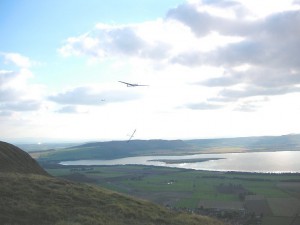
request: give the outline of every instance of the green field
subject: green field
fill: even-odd
[[[272,225],[271,221],[278,217],[281,220],[291,221],[300,210],[300,174],[261,174],[212,172],[149,166],[126,165],[126,166],[74,166],[46,169],[50,174],[72,180],[91,183],[116,191],[154,202],[175,209],[189,209],[193,210],[201,208],[209,209],[213,208],[217,208],[228,211],[237,211],[244,210],[246,205],[248,211],[262,217],[262,225]]]

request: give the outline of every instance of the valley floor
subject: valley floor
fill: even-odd
[[[241,173],[233,172],[229,173],[200,171],[148,166],[129,166],[59,166],[45,169],[52,175],[75,181],[81,182],[92,183],[113,190],[140,198],[149,200],[177,211],[184,211],[217,217],[233,224],[292,225],[299,224],[300,202],[300,174],[271,174]]]

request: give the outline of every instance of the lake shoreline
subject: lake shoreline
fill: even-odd
[[[174,156],[148,156],[130,157],[111,160],[85,160],[65,161],[61,161],[59,165],[133,165],[147,165],[158,166],[173,167],[185,169],[190,169],[208,171],[231,172],[242,172],[265,173],[300,173],[300,166],[298,162],[300,158],[300,151],[283,151],[279,152],[265,152],[237,153],[215,154],[205,154]]]
[[[150,161],[159,162],[163,162],[167,164],[178,164],[187,163],[204,162],[214,160],[218,160],[223,159],[225,158],[198,158],[194,159],[186,159],[170,160],[164,159],[148,160]]]

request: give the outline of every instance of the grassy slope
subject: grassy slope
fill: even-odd
[[[31,158],[29,154],[23,151],[19,148],[11,144],[4,142],[0,142],[0,172],[14,172],[29,173],[33,173],[37,174],[48,175],[47,174],[39,165],[35,160]]]
[[[76,183],[52,177],[47,174],[29,155],[13,145],[4,142],[0,142],[0,218],[1,224],[10,225],[74,225],[115,225],[128,224],[133,225],[137,224],[142,225],[179,225],[183,224],[188,225],[222,225],[222,223],[207,217],[203,217],[184,214],[176,214],[152,203],[130,197],[91,185]]]
[[[188,224],[209,225],[221,225],[222,223],[209,218],[184,214],[176,214],[154,204],[144,201],[135,199],[110,191],[93,186],[84,184],[75,183],[47,176],[28,174],[27,175],[14,173],[0,173],[0,191],[1,195],[0,208],[0,220],[2,224],[41,224],[45,225],[50,224],[62,225],[63,224],[71,225],[75,224],[88,225],[99,224],[108,225],[135,224],[144,225],[148,224],[175,225]]]
[[[250,212],[257,212],[260,216],[260,211],[264,212],[263,225],[290,224],[292,219],[300,220],[293,215],[299,214],[300,200],[300,174],[259,174],[237,173],[223,173],[204,171],[183,170],[176,168],[171,168],[140,166],[127,165],[129,166],[66,167],[46,170],[51,174],[58,176],[63,176],[68,179],[81,180],[84,182],[92,182],[115,191],[122,192],[133,196],[137,196],[162,205],[169,205],[170,207],[189,208],[196,208],[202,205],[204,208],[215,207],[237,207],[246,203]],[[222,183],[226,187],[230,185],[239,186],[250,192],[249,195],[255,194],[258,196],[263,196],[263,200],[253,203],[240,200],[239,193],[230,191],[230,189],[218,189]],[[295,222],[292,224],[300,224]]]

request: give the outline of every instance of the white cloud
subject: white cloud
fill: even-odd
[[[99,60],[106,57],[112,57],[126,55],[138,55],[141,48],[143,48],[145,44],[135,31],[134,26],[103,26],[97,25],[93,31],[78,37],[73,37],[68,39],[65,46],[59,49],[60,53],[65,56],[74,55],[87,55],[93,58],[98,58]]]
[[[100,106],[104,104],[134,100],[139,98],[140,94],[136,90],[120,89],[114,89],[116,90],[104,88],[103,86],[90,85],[88,86],[82,86],[66,90],[66,91],[49,96],[48,99],[52,101],[60,104],[73,105],[91,105]]]
[[[22,69],[18,71],[0,71],[0,94],[1,92],[0,99],[4,102],[8,102],[22,100],[27,100],[33,98],[39,98],[38,95],[41,94],[42,88],[40,85],[29,85],[28,80],[33,77],[32,72],[26,69]]]
[[[295,8],[292,10],[290,2],[287,7],[284,7],[272,14],[264,13],[265,17],[259,17],[249,20],[246,18],[222,18],[213,14],[208,10],[198,10],[199,4],[183,4],[169,12],[168,17],[179,21],[188,26],[198,37],[208,36],[212,31],[217,32],[221,35],[228,35],[242,38],[235,42],[224,45],[204,54],[196,49],[192,51],[182,52],[173,59],[173,62],[188,66],[198,66],[203,65],[220,66],[226,69],[226,73],[220,74],[220,77],[212,77],[201,84],[210,87],[228,87],[218,94],[219,98],[225,97],[229,97],[233,100],[245,97],[261,95],[279,95],[294,92],[299,92],[300,78],[299,62],[300,30],[295,24],[300,23],[299,9]],[[231,86],[244,84],[244,90],[235,91]],[[209,5],[219,7],[220,1],[208,1]],[[234,2],[226,2],[222,2],[222,4],[228,3],[228,7],[235,6]],[[238,69],[245,65],[242,70]],[[284,4],[281,1],[279,5]]]
[[[61,108],[58,110],[56,111],[59,113],[72,113],[70,114],[76,113],[74,114],[83,113],[88,113],[88,110],[84,108],[77,106],[72,105],[69,105],[65,106]]]
[[[190,109],[199,110],[213,110],[220,109],[224,107],[223,105],[210,103],[204,102],[200,102],[202,103],[191,103],[186,105],[185,107]]]
[[[102,60],[110,59],[126,61],[133,68],[130,77],[140,77],[144,80],[151,80],[146,75],[154,77],[162,82],[164,77],[173,78],[167,76],[168,71],[173,71],[173,77],[185,77],[182,81],[187,83],[194,79],[178,70],[169,69],[181,66],[196,69],[208,65],[226,72],[216,74],[207,73],[197,77],[200,81],[202,92],[205,90],[206,103],[200,103],[190,104],[181,102],[177,105],[184,105],[191,109],[212,109],[217,110],[224,106],[217,105],[213,102],[230,104],[243,98],[248,98],[252,96],[270,96],[286,94],[300,91],[297,86],[300,82],[299,73],[300,57],[298,49],[300,32],[293,25],[299,20],[298,11],[286,11],[272,14],[264,13],[265,17],[256,17],[252,15],[252,9],[240,3],[233,1],[204,1],[200,2],[185,3],[169,11],[165,19],[156,20],[138,24],[118,25],[98,24],[93,30],[81,36],[69,38],[59,52],[66,56],[77,55],[86,56],[91,59]],[[76,89],[49,97],[54,101],[66,104],[98,104],[99,95],[88,93],[86,89],[82,90]],[[219,92],[211,96],[204,87],[213,88],[219,88]],[[248,16],[240,17],[240,12],[246,12]],[[218,12],[230,10],[229,14]],[[150,67],[148,72],[144,73],[145,69],[140,69]],[[241,86],[242,88],[236,90],[233,86]],[[161,74],[160,77],[153,74]]]
[[[24,56],[18,53],[4,53],[2,52],[1,54],[4,58],[6,63],[12,63],[18,67],[23,68],[28,68],[32,66],[32,65],[36,63],[34,62],[27,57]]]
[[[0,113],[0,117],[11,117],[13,114],[13,112],[9,110],[5,111],[7,110],[1,110]]]
[[[28,81],[34,77],[28,67],[32,66],[31,60],[17,53],[1,53],[5,62],[9,60],[15,64],[18,68],[15,70],[0,70],[0,102],[1,100],[0,108],[1,114],[9,115],[10,110],[12,112],[16,111],[20,112],[31,111],[35,111],[39,109],[42,105],[42,97],[43,89],[41,85],[31,84]]]
[[[4,110],[19,111],[35,111],[41,108],[41,102],[36,100],[20,100],[18,101],[14,101],[5,103],[0,105],[0,110]]]

